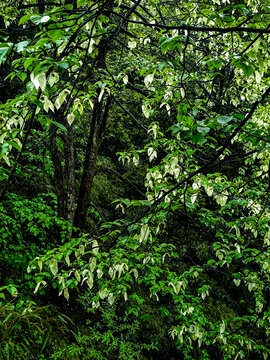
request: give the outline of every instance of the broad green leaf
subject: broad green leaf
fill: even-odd
[[[20,25],[26,22],[31,18],[32,14],[27,14],[23,16],[19,21],[18,25]]]
[[[70,259],[68,255],[65,257],[65,260],[68,266],[70,265]]]
[[[10,145],[6,142],[2,144],[0,152],[0,159],[9,151]]]
[[[149,119],[150,114],[151,106],[148,104],[144,105],[142,105],[142,109],[143,113],[147,119],[148,117]]]
[[[35,288],[34,293],[34,294],[37,293],[41,284],[41,282],[38,282]]]
[[[233,116],[219,116],[217,119],[217,120],[221,125],[225,125],[229,123],[233,118]]]
[[[80,7],[88,4],[88,0],[78,0],[77,2],[77,6]]]
[[[48,83],[51,87],[59,81],[59,76],[56,72],[52,72],[49,76]]]
[[[16,51],[19,53],[24,51],[27,47],[29,43],[29,41],[23,41],[21,42],[16,44],[15,47]]]
[[[75,277],[79,283],[81,280],[81,276],[79,272],[77,271],[79,270],[75,270],[74,275],[75,273]]]
[[[61,30],[55,29],[50,30],[48,31],[48,35],[49,35],[53,42],[55,42],[62,37],[62,35]]]
[[[46,74],[44,73],[40,73],[35,76],[34,75],[33,71],[30,76],[31,80],[32,81],[37,91],[40,87],[42,91],[44,91],[46,87]]]
[[[144,224],[141,228],[140,237],[140,243],[147,240],[148,237],[150,232],[148,224]]]
[[[40,269],[40,271],[42,271],[43,263],[43,262],[39,257],[38,259],[38,265]]]
[[[252,282],[251,281],[248,285],[248,290],[251,292],[255,287],[256,289],[256,283]]]
[[[31,63],[37,59],[35,58],[29,57],[31,58],[27,58],[24,62],[24,68],[27,70],[30,65],[33,64]]]
[[[17,142],[13,141],[7,141],[7,145],[8,144],[15,148],[19,151],[21,151],[21,144],[20,146]]]
[[[91,272],[93,272],[96,266],[96,257],[92,257],[91,259],[90,257],[89,263],[89,267]]]
[[[36,25],[40,24],[42,17],[43,16],[38,15],[34,15],[30,17],[30,20]]]
[[[43,101],[38,100],[36,96],[30,96],[29,99],[30,102],[34,104],[41,109],[43,109],[43,105],[44,106],[42,102]]]
[[[75,117],[74,113],[70,113],[72,114],[68,114],[67,117],[67,121],[70,126],[71,126],[75,119]]]
[[[42,73],[37,76],[39,84],[40,87],[42,91],[44,91],[46,87],[46,74],[44,73]]]
[[[42,96],[41,98],[41,102],[42,100],[44,107],[43,105],[43,109],[47,112],[49,111],[49,108],[53,113],[54,111],[54,107],[53,103],[49,100],[47,96]]]
[[[208,127],[197,127],[197,131],[203,135],[206,135],[211,129]]]
[[[58,122],[54,121],[50,122],[55,125],[57,127],[66,133],[67,133],[67,131],[66,127]]]
[[[55,101],[55,106],[58,110],[64,102],[67,96],[70,92],[68,89],[65,89],[61,92],[60,93]]]
[[[64,290],[64,296],[68,302],[69,299],[69,292],[67,287],[65,287]]]
[[[108,301],[110,305],[114,305],[113,304],[115,300],[115,296],[114,298],[113,293],[110,293],[107,298],[107,302]]]
[[[87,281],[86,279],[87,284],[91,290],[93,286],[93,275],[91,272],[87,274]]]
[[[259,84],[260,84],[261,80],[261,75],[259,71],[255,70],[255,75],[256,83]]]
[[[241,64],[241,68],[245,74],[245,75],[249,77],[250,76],[254,73],[254,70],[252,66],[247,65],[243,64],[242,66]]]
[[[12,45],[12,43],[2,43],[4,44],[0,44],[0,63],[3,63],[6,59],[6,57]]]
[[[238,287],[240,285],[241,281],[241,279],[234,279],[233,281],[236,286]]]
[[[24,82],[27,77],[27,74],[24,72],[22,72],[16,75],[22,80],[20,81],[23,81]]]
[[[97,241],[95,239],[92,243],[92,247],[93,251],[92,249],[94,255],[97,255],[99,251],[99,246]]]
[[[106,89],[102,88],[99,95],[98,100],[98,102],[101,102],[102,98],[104,94],[105,90]]]
[[[55,276],[57,274],[58,270],[58,263],[57,259],[53,258],[51,258],[49,264],[50,269],[53,275]]]
[[[7,289],[12,296],[16,297],[18,293],[17,288],[14,286],[9,286]]]
[[[99,269],[97,269],[97,275],[98,279],[102,278],[103,274],[103,271]]]
[[[104,299],[109,295],[108,290],[106,287],[101,291],[99,291],[99,295],[101,299]]]

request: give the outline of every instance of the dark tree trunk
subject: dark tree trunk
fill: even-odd
[[[75,169],[74,156],[73,133],[73,128],[67,124],[66,125],[68,130],[64,140],[64,161],[65,159],[64,175],[66,187],[66,200],[65,215],[65,219],[69,221],[73,225],[74,218],[75,200]]]
[[[90,205],[91,192],[93,187],[93,182],[97,169],[97,157],[100,145],[104,131],[105,130],[109,112],[109,108],[111,103],[111,97],[107,97],[106,103],[104,111],[102,113],[103,99],[99,103],[97,99],[93,110],[91,126],[86,150],[82,177],[81,179],[76,210],[75,215],[74,225],[81,230],[85,230],[88,209]]]

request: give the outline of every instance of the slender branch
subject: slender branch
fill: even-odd
[[[157,28],[167,30],[183,30],[199,32],[216,32],[220,33],[243,32],[251,33],[266,34],[270,34],[270,29],[266,28],[261,28],[243,27],[239,26],[224,28],[220,28],[212,26],[211,27],[203,26],[201,27],[197,26],[193,26],[184,24],[179,26],[174,25],[154,24],[146,22],[139,21],[126,19],[123,15],[113,12],[116,16],[118,16],[122,18],[125,18],[127,22],[141,25],[153,28]]]

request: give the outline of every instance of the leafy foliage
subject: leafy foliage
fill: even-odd
[[[1,264],[7,268],[0,294],[3,342],[2,358],[38,358],[131,359],[155,358],[212,359],[267,359],[270,353],[269,260],[269,135],[268,110],[270,89],[268,69],[269,7],[267,3],[250,0],[247,4],[227,1],[200,2],[140,1],[97,1],[79,0],[45,4],[21,1],[16,7],[10,2],[10,11],[1,10],[3,27],[1,34],[0,59],[3,69],[3,84],[9,89],[5,95],[0,92],[0,159],[3,165],[1,172],[1,243],[5,250],[1,256]],[[75,326],[55,310],[56,305],[74,321]],[[70,334],[61,345],[60,334]],[[58,329],[54,346],[54,327]],[[23,329],[24,336],[13,329]],[[12,305],[17,296],[19,305]],[[51,314],[55,314],[55,321],[50,321]],[[29,185],[22,188],[20,180]],[[31,303],[33,295],[38,303]]]

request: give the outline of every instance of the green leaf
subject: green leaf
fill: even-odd
[[[67,133],[67,130],[65,126],[55,121],[52,121],[51,123],[58,127],[58,128],[62,130],[66,133]]]
[[[57,274],[58,270],[58,263],[57,259],[53,258],[51,259],[50,260],[49,266],[51,271],[54,276]]]
[[[203,135],[206,135],[211,129],[208,127],[197,127],[197,131]]]
[[[66,98],[69,93],[69,90],[68,89],[64,89],[58,96],[55,101],[55,106],[58,110],[64,102]]]
[[[44,106],[43,103],[34,96],[30,96],[29,99],[29,101],[37,106],[41,109],[43,109]]]
[[[182,45],[182,43],[186,41],[186,36],[180,35],[181,36],[176,36],[172,38],[166,37],[164,37],[160,38],[159,42],[161,49],[162,53],[164,53],[168,50],[174,50],[177,46],[181,51]]]
[[[32,14],[26,14],[28,15],[24,15],[19,21],[18,25],[20,25],[26,22],[31,18]]]
[[[59,67],[61,69],[66,70],[68,67],[68,63],[65,62],[65,61],[61,61],[57,63],[57,67]]]
[[[32,62],[36,60],[36,58],[30,57],[31,58],[27,58],[24,62],[24,67],[27,71],[28,67],[32,64]]]
[[[44,73],[40,73],[35,76],[34,77],[34,73],[31,73],[31,81],[32,81],[34,85],[37,90],[40,88],[43,92],[45,90],[47,81],[46,78],[46,74]]]
[[[219,116],[217,119],[217,120],[221,125],[225,125],[229,123],[233,118],[233,116]]]
[[[7,290],[9,291],[12,296],[17,296],[17,288],[14,286],[9,286]]]
[[[83,6],[83,5],[87,4],[87,0],[78,0],[77,5],[79,7]]]
[[[67,286],[64,290],[64,296],[68,302],[69,299],[69,294]]]
[[[92,247],[93,251],[92,249],[94,255],[97,255],[99,251],[99,246],[97,241],[95,239],[92,243]]]
[[[7,141],[8,144],[15,148],[19,151],[21,151],[21,147],[17,142],[13,141]]]
[[[141,228],[140,237],[140,242],[146,241],[149,235],[149,233],[150,233],[148,224],[144,224]]]
[[[48,82],[51,87],[56,83],[59,81],[59,76],[56,72],[52,72],[49,77]]]
[[[34,293],[35,295],[37,293],[41,284],[41,282],[38,282],[35,288]]]
[[[51,29],[53,30],[49,30],[48,33],[53,42],[55,42],[62,37],[62,35],[61,30],[55,29]]]
[[[46,87],[46,74],[44,73],[42,73],[38,75],[38,79],[41,90],[44,91]]]
[[[20,80],[24,82],[27,77],[27,74],[23,72],[22,72],[17,75],[20,79]]]
[[[40,24],[42,17],[39,15],[34,15],[30,17],[30,20],[36,25]]]
[[[245,74],[245,75],[249,77],[250,76],[254,73],[254,71],[253,67],[249,65],[241,64],[240,68],[242,69]]]
[[[8,53],[12,45],[12,43],[3,43],[1,44],[0,45],[0,63],[2,63],[6,60],[6,56]]]
[[[71,114],[68,114],[67,117],[67,121],[70,126],[71,126],[75,118],[75,116],[72,112]]]
[[[4,144],[3,142],[0,152],[0,160],[2,159],[4,155],[8,152],[9,148],[9,145],[6,141]]]
[[[99,295],[101,299],[104,299],[109,295],[108,290],[105,286],[105,288],[103,290],[99,291]]]
[[[24,41],[17,43],[15,46],[15,48],[18,53],[22,52],[26,49],[28,44],[29,44],[29,41]]]
[[[93,274],[92,273],[88,273],[87,276],[87,281],[86,279],[87,284],[91,290],[93,286]]]

